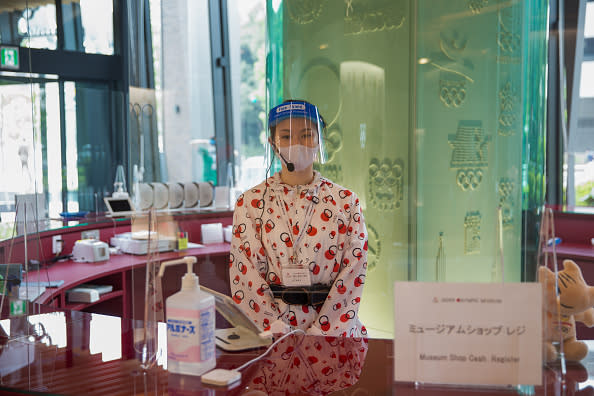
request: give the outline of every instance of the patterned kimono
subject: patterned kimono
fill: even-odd
[[[275,321],[282,321],[292,329],[299,328],[310,334],[357,337],[368,334],[359,320],[358,313],[367,267],[367,233],[358,198],[354,193],[322,177],[317,171],[311,184],[291,186],[282,182],[278,172],[259,185],[247,191],[238,198],[235,208],[230,263],[230,279],[231,293],[234,300],[259,328],[267,331]],[[309,269],[311,284],[323,284],[331,287],[325,303],[317,308],[305,305],[290,305],[273,296],[268,284],[283,284],[283,269],[291,265]]]

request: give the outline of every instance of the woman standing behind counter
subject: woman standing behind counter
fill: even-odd
[[[308,334],[355,337],[365,336],[367,332],[357,316],[367,268],[367,233],[359,201],[355,193],[328,180],[312,168],[316,159],[323,163],[324,159],[323,139],[324,121],[315,105],[299,100],[289,100],[271,109],[268,119],[269,144],[282,165],[282,169],[260,184],[243,193],[236,202],[234,217],[230,264],[230,285],[233,299],[260,329],[282,334],[297,328],[305,330]]]

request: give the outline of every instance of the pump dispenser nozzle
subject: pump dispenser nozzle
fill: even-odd
[[[168,266],[180,264],[187,264],[187,272],[182,278],[182,290],[186,289],[199,288],[199,279],[197,275],[193,271],[193,264],[197,262],[196,257],[192,256],[187,256],[180,259],[171,260],[163,262],[162,261],[158,275],[160,279],[163,275],[166,267]]]

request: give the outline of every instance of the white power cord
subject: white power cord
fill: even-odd
[[[259,360],[266,355],[281,341],[290,335],[297,333],[303,333],[305,336],[305,331],[304,331],[300,329],[295,329],[285,334],[269,346],[269,347],[264,353],[249,361],[237,368],[235,370],[239,371],[245,368],[251,364]]]
[[[290,335],[297,333],[301,333],[306,334],[302,329],[295,329],[285,334],[270,345],[266,351],[262,354],[238,367],[238,368],[229,370],[227,369],[214,369],[201,376],[201,382],[212,385],[221,386],[227,386],[235,383],[241,380],[241,370],[264,357],[281,341]]]

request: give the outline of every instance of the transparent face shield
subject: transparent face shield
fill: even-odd
[[[268,140],[275,155],[280,161],[283,168],[290,172],[299,172],[308,170],[314,162],[325,163],[326,158],[323,139],[324,121],[315,105],[302,101],[288,101],[272,109],[269,114]]]

